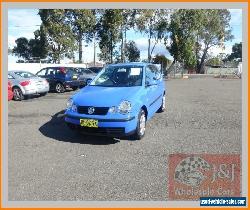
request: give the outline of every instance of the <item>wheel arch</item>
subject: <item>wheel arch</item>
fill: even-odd
[[[143,109],[146,115],[146,120],[148,117],[148,111],[146,106],[144,105],[141,107],[142,111]]]
[[[24,92],[22,88],[18,85],[13,85],[12,87],[12,91],[16,88],[20,89],[23,94],[24,94]]]

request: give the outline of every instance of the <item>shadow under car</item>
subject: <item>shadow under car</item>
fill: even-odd
[[[66,142],[83,144],[100,145],[105,145],[114,144],[119,142],[119,140],[110,137],[100,136],[96,136],[83,134],[79,132],[71,130],[66,124],[64,120],[64,114],[65,110],[63,110],[53,115],[49,121],[42,125],[39,129],[39,130],[44,136],[60,141]]]

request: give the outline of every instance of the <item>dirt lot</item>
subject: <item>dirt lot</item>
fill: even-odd
[[[8,200],[159,200],[168,200],[168,155],[178,153],[196,154],[205,153],[213,154],[230,153],[241,153],[241,79],[231,79],[198,78],[183,80],[167,80],[167,110],[163,113],[157,113],[152,120],[148,122],[145,138],[140,141],[117,140],[100,137],[88,137],[74,133],[65,126],[63,119],[63,111],[66,105],[66,101],[73,92],[69,92],[62,94],[50,93],[44,97],[34,98],[20,102],[9,101],[9,129],[8,150],[9,154],[8,167]]]

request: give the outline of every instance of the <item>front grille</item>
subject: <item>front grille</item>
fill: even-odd
[[[105,128],[101,127],[99,128],[95,128],[83,127],[79,126],[78,128],[83,132],[91,134],[107,135],[110,136],[121,136],[125,135],[125,128],[123,127],[111,127]]]
[[[109,107],[94,107],[95,110],[94,113],[90,114],[93,115],[106,115],[108,113]],[[89,115],[88,110],[89,107],[92,107],[90,106],[78,106],[77,110],[79,114],[85,114]]]

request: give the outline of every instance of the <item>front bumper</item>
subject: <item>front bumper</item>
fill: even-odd
[[[103,118],[103,116],[101,116],[102,118],[98,117],[82,116],[77,116],[67,115],[66,113],[65,119],[66,123],[70,126],[79,130],[84,133],[95,135],[107,136],[114,137],[121,137],[130,135],[134,133],[137,125],[137,120],[135,117],[131,117],[119,119]],[[93,119],[98,120],[98,128],[94,128],[84,127],[80,126],[80,119]]]

